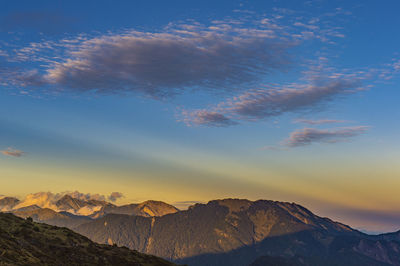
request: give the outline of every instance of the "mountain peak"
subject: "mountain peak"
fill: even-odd
[[[138,209],[144,211],[142,212],[152,217],[155,216],[162,216],[167,214],[174,213],[179,211],[176,207],[161,201],[150,200],[137,204]]]
[[[214,200],[209,202],[208,204],[217,204],[221,206],[224,206],[229,208],[230,212],[235,212],[244,211],[248,209],[252,204],[253,202],[249,200],[245,199],[232,198],[228,198],[226,199]]]
[[[400,261],[400,245],[363,234],[344,225],[326,218],[320,217],[300,205],[293,203],[265,200],[252,201],[244,199],[229,199],[211,200],[206,204],[197,204],[186,210],[155,218],[151,217],[130,216],[119,214],[108,214],[103,217],[78,226],[75,230],[99,243],[108,243],[110,239],[118,245],[124,245],[130,248],[194,266],[207,265],[223,265],[236,266],[249,265],[258,258],[267,255],[272,256],[261,259],[258,263],[265,261],[279,261],[296,262],[303,259],[309,265],[387,265],[380,262],[390,262],[392,266],[394,261]],[[397,239],[397,235],[388,235],[387,239]],[[326,264],[327,260],[332,260],[334,264]],[[380,254],[376,259],[373,254]],[[141,205],[148,207],[145,202]],[[387,259],[383,256],[388,253]]]
[[[179,211],[176,207],[161,201],[150,200],[135,204],[130,204],[118,206],[112,205],[103,206],[100,210],[96,212],[91,215],[92,218],[98,218],[103,216],[107,214],[120,214],[141,216],[148,217],[162,216],[164,215],[178,212]]]
[[[0,199],[0,211],[8,211],[12,209],[20,202],[17,198],[11,197],[5,197]]]

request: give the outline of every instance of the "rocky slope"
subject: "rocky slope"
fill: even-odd
[[[315,215],[303,207],[296,204],[262,200],[253,202],[246,200],[228,199],[211,201],[207,204],[197,204],[188,210],[166,215],[159,217],[144,217],[115,214],[110,214],[76,228],[77,232],[87,236],[98,243],[116,243],[143,252],[163,257],[181,263],[192,265],[249,265],[262,256],[282,257],[290,263],[293,258],[301,258],[305,265],[400,265],[400,243],[394,240],[379,238],[361,233],[345,225]]]
[[[175,213],[179,211],[176,207],[160,201],[154,201],[150,200],[137,204],[131,204],[119,206],[111,205],[105,206],[99,211],[90,216],[93,218],[98,218],[103,216],[107,214],[121,214],[141,216],[148,217],[161,216],[172,213]]]
[[[0,213],[0,265],[102,265],[110,265],[161,266],[176,265],[154,256],[146,255],[124,248],[113,246],[96,244],[85,237],[65,228],[61,228],[44,224],[35,223],[15,216],[11,214]]]

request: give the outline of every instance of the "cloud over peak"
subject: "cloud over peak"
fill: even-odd
[[[124,197],[124,195],[122,193],[118,192],[113,192],[108,196],[108,200],[112,201],[113,202],[114,202],[120,198]]]
[[[123,196],[123,194],[119,192],[112,192],[109,196],[101,195],[103,194],[82,193],[78,191],[68,191],[66,192],[57,193],[47,192],[41,192],[33,193],[29,194],[14,207],[16,209],[33,205],[36,205],[42,208],[48,208],[52,209],[56,211],[67,211],[76,214],[82,214],[87,215],[99,210],[103,206],[101,202],[107,201],[108,200],[114,202]],[[68,196],[82,201],[89,202],[88,206],[79,207],[79,209],[67,209],[69,210],[62,209],[58,203],[64,196]]]

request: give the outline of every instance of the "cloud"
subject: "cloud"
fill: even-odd
[[[400,60],[398,60],[392,64],[394,70],[396,71],[400,71]]]
[[[240,95],[227,100],[208,110],[202,110],[186,111],[182,113],[185,123],[212,126],[221,125],[215,121],[223,121],[225,126],[238,124],[237,120],[257,121],[263,119],[278,116],[290,112],[315,110],[315,108],[338,97],[347,95],[356,92],[361,89],[361,79],[353,77],[327,77],[313,77],[308,84],[292,84],[287,86],[279,87],[264,88],[249,90]]]
[[[57,209],[56,202],[64,196],[68,195],[74,198],[86,201],[93,200],[102,201],[106,201],[106,196],[99,194],[86,193],[82,193],[78,191],[68,191],[59,193],[45,192],[40,192],[28,194],[19,204],[17,208],[33,205],[38,205],[39,207]]]
[[[68,192],[68,191],[66,192],[58,193],[53,196],[58,199],[64,196],[64,195],[68,195],[74,198],[87,201],[89,200],[106,201],[106,196],[99,194],[86,193],[82,193],[78,191]]]
[[[399,74],[400,70],[400,61],[398,57],[391,59],[392,62],[385,64],[385,67],[381,69],[379,69],[375,70],[379,73],[379,78],[382,80],[390,80],[394,78],[395,76]]]
[[[110,201],[114,202],[120,198],[124,197],[124,195],[122,193],[118,192],[112,192],[108,198]]]
[[[16,209],[28,206],[35,205],[36,205],[43,208],[56,208],[55,203],[55,201],[60,199],[56,197],[56,195],[50,192],[39,192],[37,193],[33,193],[26,195],[27,196],[14,207]]]
[[[184,121],[187,125],[191,126],[192,125],[204,125],[218,127],[225,127],[238,124],[237,122],[233,121],[222,114],[216,112],[204,110],[196,110],[191,112],[183,111]]]
[[[332,100],[336,96],[343,95],[354,92],[354,89],[360,87],[360,81],[351,79],[322,79],[318,80],[314,80],[312,84],[306,85],[295,85],[291,87],[251,90],[239,96],[228,102],[227,109],[237,115],[243,118],[256,119],[261,119],[269,117],[281,115],[283,113],[309,109],[315,107],[315,105]]]
[[[167,97],[189,89],[215,89],[222,90],[241,85],[252,83],[277,70],[284,69],[289,63],[287,51],[295,42],[281,40],[275,36],[273,31],[265,29],[259,29],[233,28],[232,25],[219,24],[204,28],[194,25],[187,25],[171,31],[155,33],[131,31],[121,34],[106,35],[88,39],[76,45],[63,62],[56,62],[47,69],[43,79],[50,84],[75,91],[82,92],[118,93],[133,92],[139,92],[155,97]]]
[[[14,63],[15,68],[0,71],[0,79],[4,87],[17,88],[21,94],[76,93],[88,93],[115,94],[136,93],[158,99],[170,97],[184,92],[205,91],[220,96],[229,97],[236,95],[210,108],[194,110],[184,109],[181,120],[190,126],[194,125],[218,127],[225,127],[239,124],[243,121],[258,121],[290,112],[309,111],[339,97],[355,92],[361,85],[361,77],[336,73],[326,75],[318,74],[296,83],[282,84],[273,83],[274,74],[293,77],[288,71],[296,67],[296,73],[304,73],[313,58],[298,56],[299,46],[309,41],[330,42],[336,38],[341,38],[340,27],[332,26],[326,19],[331,16],[308,19],[293,11],[276,9],[275,14],[269,17],[253,15],[251,19],[246,16],[211,21],[201,24],[192,20],[185,23],[170,23],[166,27],[152,31],[129,30],[92,35],[84,34],[57,40],[53,38],[13,49],[7,49],[7,58]],[[329,55],[324,54],[317,57],[327,59]]]
[[[21,69],[7,78],[10,87],[28,87],[55,92],[65,91],[117,94],[134,92],[157,98],[163,98],[190,90],[209,90],[216,92],[238,90],[242,88],[254,88],[260,81],[277,72],[283,73],[291,66],[297,62],[293,48],[311,40],[321,41],[335,39],[337,34],[328,24],[317,21],[320,26],[292,13],[290,20],[296,20],[297,24],[283,20],[278,9],[275,14],[269,17],[255,15],[251,18],[244,16],[216,20],[201,24],[192,20],[182,23],[170,23],[163,28],[153,31],[128,30],[95,35],[81,34],[63,39],[49,39],[31,43],[27,46],[20,47],[13,45],[8,59],[20,64]],[[26,24],[26,20],[45,22],[62,19],[62,15],[48,16],[37,13],[17,14],[10,20]]]
[[[87,215],[92,213],[100,209],[103,205],[93,202],[89,205],[81,208],[77,210],[71,209],[70,210],[60,209],[56,202],[66,195],[68,195],[73,198],[85,201],[91,201],[89,200],[100,201],[104,201],[109,200],[115,202],[119,198],[123,197],[123,194],[119,192],[113,192],[108,196],[96,193],[82,193],[78,191],[67,191],[59,193],[45,192],[40,192],[28,194],[25,198],[13,208],[16,209],[27,206],[36,205],[42,208],[48,208],[52,209],[56,211],[67,211],[76,214]]]
[[[20,157],[26,154],[26,153],[20,150],[18,150],[11,148],[7,148],[6,150],[2,150],[0,151],[3,155],[15,157]]]
[[[325,130],[313,128],[306,128],[292,132],[289,137],[284,143],[285,146],[292,147],[297,147],[309,145],[313,143],[335,143],[339,142],[348,141],[349,138],[357,136],[366,132],[369,127],[367,126],[357,126],[353,127],[346,127],[328,130]]]
[[[41,192],[29,194],[20,202],[12,208],[16,209],[32,205],[36,205],[42,208],[49,208],[55,211],[66,211],[74,214],[83,215],[88,215],[93,213],[101,209],[102,205],[100,204],[92,203],[86,206],[82,207],[78,209],[70,208],[72,209],[66,209],[62,206],[60,207],[57,203],[63,196],[68,195],[74,198],[86,201],[92,200],[103,201],[107,198],[103,195],[99,194],[81,193],[77,191],[71,192],[54,193],[50,192]]]
[[[316,120],[304,119],[297,119],[293,121],[296,123],[302,123],[312,125],[328,124],[335,123],[344,123],[349,122],[345,120],[341,120],[325,119]]]

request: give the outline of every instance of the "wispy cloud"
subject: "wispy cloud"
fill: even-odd
[[[309,145],[313,143],[334,143],[347,141],[351,138],[357,136],[366,132],[370,128],[367,126],[357,126],[353,127],[346,127],[327,130],[328,129],[305,128],[292,132],[287,140],[284,141],[283,145],[289,147],[297,147]]]
[[[170,96],[190,88],[217,88],[222,89],[255,81],[259,79],[261,74],[267,74],[288,64],[286,57],[287,44],[279,43],[268,38],[255,35],[240,35],[234,38],[223,33],[210,32],[202,33],[192,32],[187,36],[182,36],[164,33],[156,34],[134,33],[127,35],[106,36],[86,41],[78,50],[74,52],[72,58],[63,63],[56,64],[48,70],[44,77],[48,82],[78,91],[95,91],[103,93],[140,92],[156,97]]]
[[[26,153],[20,150],[14,149],[10,147],[10,148],[5,149],[7,150],[2,150],[0,151],[3,155],[15,157],[20,157],[26,154]]]
[[[164,97],[173,95],[189,89],[211,89],[216,90],[232,89],[232,87],[256,82],[272,72],[283,70],[291,63],[287,50],[297,44],[300,38],[289,38],[282,33],[283,29],[277,28],[272,29],[258,21],[253,21],[251,25],[243,26],[241,21],[229,20],[213,21],[207,26],[196,23],[188,24],[170,25],[158,32],[141,32],[133,30],[91,37],[86,36],[55,42],[50,41],[31,45],[17,51],[16,58],[22,61],[32,60],[45,62],[47,67],[42,68],[33,75],[19,77],[21,86],[34,86],[43,85],[80,92],[120,93],[138,92],[155,97]],[[43,50],[61,54],[52,57],[46,56]]]
[[[224,125],[235,125],[235,121],[240,120],[255,121],[281,115],[288,112],[305,111],[309,111],[314,109],[322,104],[330,101],[336,98],[356,92],[361,89],[361,79],[352,77],[329,78],[321,77],[314,77],[309,84],[292,84],[287,86],[256,89],[247,91],[240,95],[227,100],[208,110],[195,110],[191,112],[186,111],[183,115],[185,116],[185,122],[201,125],[211,126],[215,126],[215,121],[211,118],[218,117],[225,121],[230,121]],[[212,114],[209,120],[207,114]]]
[[[275,14],[268,17],[256,14],[250,18],[246,16],[232,17],[214,20],[201,24],[192,20],[179,23],[172,22],[165,27],[155,31],[145,31],[129,30],[96,35],[82,34],[64,39],[43,40],[20,48],[13,48],[8,60],[21,64],[21,69],[15,69],[6,79],[10,86],[31,87],[49,91],[97,92],[117,94],[130,92],[141,93],[157,98],[166,97],[190,90],[230,91],[236,88],[254,88],[262,80],[276,72],[284,72],[293,64],[297,64],[296,53],[291,52],[293,48],[313,40],[325,42],[338,38],[339,32],[321,18],[311,20],[297,16],[295,12],[275,10]],[[32,20],[44,18],[37,13],[26,16]],[[31,64],[23,64],[27,62],[37,62],[36,68]]]
[[[190,112],[183,110],[182,114],[184,118],[183,119],[184,122],[189,126],[195,125],[200,126],[202,125],[220,127],[225,127],[238,124],[236,121],[233,121],[224,115],[217,112],[210,111],[204,110],[197,110]]]
[[[331,124],[334,123],[345,123],[350,121],[343,120],[325,119],[314,120],[308,119],[297,119],[293,121],[295,122],[293,123],[301,123],[311,125]]]
[[[282,114],[288,112],[309,109],[320,103],[332,100],[336,96],[352,93],[361,86],[360,80],[348,79],[322,79],[313,80],[311,84],[305,85],[295,85],[282,88],[263,89],[253,90],[247,92],[235,98],[227,103],[227,109],[245,119],[261,119]]]

